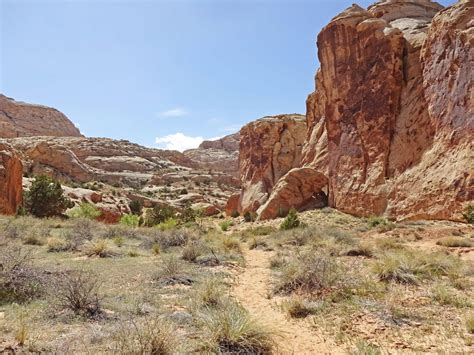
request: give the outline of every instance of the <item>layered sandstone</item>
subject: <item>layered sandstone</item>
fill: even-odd
[[[38,136],[73,136],[78,137],[82,136],[80,132],[68,118],[62,113],[56,109],[44,106],[19,102],[0,94],[0,137],[9,138],[15,137]]]
[[[210,140],[202,142],[198,148],[184,151],[184,155],[193,161],[202,169],[214,170],[228,173],[238,178],[239,173],[238,159],[239,151],[239,132],[216,140]]]
[[[6,144],[0,143],[0,214],[15,214],[20,206],[22,201],[22,180],[23,170],[21,161],[12,148],[12,147]]]
[[[238,211],[242,213],[249,211],[255,211],[266,202],[274,186],[280,178],[293,168],[300,165],[302,147],[306,134],[306,127],[305,116],[293,114],[289,115],[269,116],[252,122],[243,127],[240,131],[239,164],[240,177],[242,185]]]
[[[462,1],[444,10],[439,4],[426,0],[388,0],[379,2],[367,9],[354,5],[333,19],[318,35],[318,55],[321,66],[316,75],[316,91],[307,97],[307,130],[300,164],[278,181],[273,181],[270,198],[265,197],[266,204],[259,209],[260,219],[275,218],[279,209],[293,207],[304,209],[311,203],[322,204],[327,193],[329,206],[357,216],[384,215],[395,219],[418,218],[460,220],[463,208],[473,200],[473,131],[474,119],[472,90],[473,78],[474,4],[468,1]],[[258,168],[260,164],[243,155],[246,162],[241,163],[241,173]],[[260,197],[254,193],[246,205],[262,205]],[[243,174],[242,182],[245,187],[252,179]]]

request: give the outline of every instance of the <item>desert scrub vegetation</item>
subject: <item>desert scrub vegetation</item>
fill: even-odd
[[[153,354],[162,355],[175,354],[179,343],[179,339],[176,335],[176,330],[173,324],[163,319],[146,317],[143,319],[137,320],[133,319],[122,323],[118,328],[113,337],[113,352],[119,354]]]
[[[30,189],[24,193],[24,207],[26,211],[34,216],[41,218],[61,215],[69,208],[73,207],[73,203],[64,195],[64,191],[59,182],[47,176],[36,176],[32,183]]]
[[[318,312],[318,305],[313,302],[307,300],[300,296],[292,296],[291,298],[283,302],[282,306],[284,311],[292,318],[305,318]]]
[[[112,248],[108,241],[104,239],[97,239],[90,241],[86,242],[83,248],[84,253],[89,257],[93,257],[94,256],[102,258],[111,257],[118,255]]]
[[[219,223],[219,225],[222,231],[228,231],[230,227],[232,227],[234,224],[232,220],[226,220]]]
[[[440,239],[435,243],[438,245],[446,247],[473,247],[474,245],[474,241],[468,239],[464,237],[457,237],[454,236],[450,237],[445,237]]]
[[[456,274],[460,272],[460,262],[458,258],[442,253],[428,253],[404,250],[400,251],[390,251],[381,256],[374,264],[374,270],[380,280],[388,282],[392,281],[405,284],[416,284],[425,279],[429,279]]]
[[[288,214],[280,225],[280,229],[283,230],[287,230],[299,227],[301,222],[300,221],[298,217],[297,211],[294,209],[290,209],[289,213]]]
[[[93,220],[96,219],[102,215],[102,212],[94,205],[90,203],[86,202],[82,202],[81,204],[71,209],[67,212],[67,215],[71,218],[82,218],[89,219]]]
[[[99,292],[102,283],[96,274],[83,268],[78,270],[69,270],[64,272],[57,278],[52,294],[54,300],[59,309],[71,311],[73,314],[94,319],[101,318],[103,315],[101,304],[102,298]]]
[[[191,274],[191,267],[175,256],[173,255],[169,255],[163,257],[161,262],[158,267],[157,271],[154,273],[153,278],[156,281],[161,285],[176,285],[174,284],[190,285],[194,283],[194,279]]]
[[[202,341],[202,350],[206,352],[224,354],[273,354],[276,350],[275,333],[258,323],[244,308],[234,301],[228,299],[221,307],[213,308],[207,308],[198,315],[197,321],[204,333]]]
[[[122,225],[129,227],[138,227],[140,223],[140,218],[138,215],[132,214],[124,214],[120,219],[119,223]]]
[[[474,204],[469,204],[465,209],[463,213],[463,216],[467,222],[467,223],[472,224],[474,224]]]
[[[31,250],[18,246],[5,246],[0,251],[0,304],[11,302],[26,302],[38,297],[44,293],[47,281],[47,277],[45,273],[33,266],[33,254]]]

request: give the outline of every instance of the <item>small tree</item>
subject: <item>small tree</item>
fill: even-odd
[[[133,200],[129,203],[129,207],[132,214],[140,216],[142,214],[143,204],[140,200]]]
[[[145,225],[148,226],[153,226],[166,221],[170,219],[172,219],[176,218],[176,214],[177,214],[175,209],[169,206],[156,206],[152,209],[147,210],[145,217]]]
[[[42,218],[55,216],[63,214],[67,209],[73,207],[72,201],[64,195],[64,191],[59,182],[47,176],[37,176],[31,185],[30,190],[25,193],[25,209],[34,216]]]
[[[283,230],[287,230],[299,227],[300,226],[300,222],[298,217],[297,212],[294,208],[292,208],[282,223],[281,222],[280,229]]]
[[[463,215],[466,221],[470,224],[474,224],[474,206],[473,204],[469,204],[464,211]]]

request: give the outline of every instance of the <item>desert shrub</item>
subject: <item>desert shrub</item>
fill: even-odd
[[[28,231],[30,224],[31,226],[31,221],[28,219],[24,217],[20,217],[13,219],[9,220],[5,227],[4,228],[3,234],[6,238],[13,239],[19,239],[23,237]]]
[[[56,216],[63,214],[67,209],[73,207],[73,203],[64,195],[64,191],[61,187],[60,183],[47,176],[36,176],[31,185],[30,189],[25,194],[24,206],[29,213],[40,218]]]
[[[401,250],[405,248],[403,244],[400,241],[393,238],[380,238],[375,241],[375,242],[377,249],[384,251],[397,250]]]
[[[200,212],[195,210],[189,206],[186,206],[181,213],[179,217],[180,221],[184,223],[190,223],[195,222],[198,217],[199,213]]]
[[[371,228],[389,224],[386,218],[378,216],[372,216],[368,218],[367,221],[368,226]]]
[[[278,252],[270,258],[270,268],[275,269],[280,268],[284,266],[288,263],[288,258],[280,252]]]
[[[160,319],[152,318],[146,318],[139,321],[132,320],[126,323],[121,324],[118,330],[114,332],[113,341],[113,353],[121,354],[140,355],[147,354],[166,355],[175,353],[177,344],[176,337],[176,331],[170,323]]]
[[[267,242],[264,239],[260,238],[252,237],[254,238],[250,239],[248,246],[250,250],[256,249],[259,248],[267,248],[268,246]]]
[[[195,262],[198,257],[203,255],[207,250],[208,249],[206,245],[201,241],[195,240],[191,240],[193,241],[190,241],[185,245],[183,249],[181,258],[184,260],[191,262]]]
[[[138,229],[134,227],[132,228],[127,227],[129,226],[123,225],[114,225],[110,226],[106,226],[102,234],[102,237],[108,239],[112,239],[118,237],[122,237],[126,238],[131,239],[137,238],[139,235]]]
[[[233,226],[233,221],[231,220],[226,220],[219,223],[219,225],[222,231],[228,231],[231,226]]]
[[[374,256],[374,252],[373,248],[370,244],[366,243],[358,243],[358,244],[354,246],[347,249],[344,253],[344,255],[349,256],[364,256],[370,258]]]
[[[393,251],[385,253],[374,265],[374,270],[381,281],[392,281],[404,284],[418,284],[422,279],[451,275],[459,271],[460,265],[460,261],[454,257],[440,253],[427,254],[419,252],[402,251]]]
[[[276,347],[273,333],[261,325],[257,323],[243,307],[236,303],[228,300],[222,307],[214,308],[208,308],[207,311],[200,314],[199,321],[205,333],[204,346],[209,352],[223,354],[269,354],[274,353]]]
[[[102,258],[111,257],[116,255],[116,254],[111,248],[107,240],[103,239],[98,239],[94,241],[90,241],[85,244],[83,249],[85,254],[90,257],[95,256]]]
[[[165,250],[171,247],[178,247],[186,245],[191,239],[197,239],[193,231],[184,228],[171,230],[166,231],[154,230],[148,238],[142,243],[142,247],[147,249],[151,248],[155,244],[159,246],[161,250]]]
[[[0,249],[0,304],[6,302],[26,302],[40,296],[44,291],[46,283],[46,279],[45,275],[32,266],[33,257],[31,251],[21,247],[7,247]]]
[[[346,271],[342,264],[334,258],[314,251],[310,251],[304,254],[296,256],[289,260],[282,268],[275,287],[275,292],[287,294],[296,291],[300,291],[311,294],[319,294],[344,288],[350,286],[345,284],[345,280],[344,276]]]
[[[70,230],[65,233],[65,238],[69,245],[69,250],[78,250],[82,244],[93,239],[94,235],[94,230],[97,225],[92,221],[88,219],[77,219],[73,224],[70,229]]]
[[[134,214],[124,214],[120,219],[120,224],[129,227],[138,227],[139,225],[139,216]]]
[[[469,204],[465,209],[463,213],[463,216],[468,223],[470,224],[474,224],[474,204]]]
[[[474,242],[466,238],[460,237],[446,237],[437,241],[436,244],[441,246],[448,247],[472,247],[474,246]]]
[[[125,243],[125,238],[122,236],[117,236],[112,239],[114,244],[118,247],[122,247]]]
[[[82,202],[81,204],[68,211],[67,215],[72,218],[83,218],[87,219],[94,220],[101,216],[102,212],[102,211],[92,204],[87,202]]]
[[[256,212],[246,211],[243,216],[246,223],[247,222],[254,222],[256,220],[257,216]]]
[[[356,349],[350,354],[355,355],[381,355],[382,353],[381,351],[377,346],[367,342],[363,340],[359,340],[356,344]]]
[[[144,222],[146,226],[154,226],[158,224],[162,223],[170,219],[177,219],[177,211],[173,208],[169,206],[156,206],[152,209],[148,209],[145,214]]]
[[[257,236],[263,236],[268,235],[274,232],[275,232],[275,228],[271,226],[258,226],[249,230],[248,230],[252,235]]]
[[[298,217],[297,211],[294,209],[290,209],[290,210],[285,218],[281,224],[280,227],[281,230],[287,230],[299,227],[300,225],[300,221]]]
[[[225,252],[234,252],[241,253],[242,251],[241,244],[238,239],[235,238],[231,236],[225,236],[221,238],[221,243],[223,248]]]
[[[161,263],[158,268],[157,272],[153,275],[153,279],[158,282],[162,285],[173,285],[178,284],[191,285],[194,281],[189,274],[189,268],[180,260],[174,256],[172,255],[163,258]]]
[[[233,210],[231,213],[231,217],[233,218],[237,218],[241,215],[240,214],[237,210]]]
[[[48,238],[46,243],[48,252],[61,252],[66,251],[70,249],[70,244],[63,238],[62,238],[54,236]]]
[[[98,318],[102,316],[101,303],[102,299],[99,293],[101,283],[98,276],[89,271],[82,269],[78,270],[73,270],[65,272],[58,279],[52,294],[57,305],[60,309],[72,311],[74,314],[90,318]]]
[[[142,213],[143,207],[143,203],[139,200],[132,200],[131,202],[130,200],[129,206],[131,213],[134,215],[140,216]]]
[[[173,218],[170,218],[154,226],[161,231],[171,230],[175,229],[178,225],[178,220],[177,220]]]
[[[44,243],[45,239],[49,237],[50,231],[48,227],[42,224],[38,225],[32,227],[34,228],[30,228],[27,232],[22,238],[23,244],[40,246],[45,244]]]
[[[298,296],[293,296],[288,300],[283,303],[283,309],[287,312],[290,317],[295,318],[304,318],[317,312],[317,307],[309,302]]]

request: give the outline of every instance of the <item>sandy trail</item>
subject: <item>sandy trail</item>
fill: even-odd
[[[270,288],[270,276],[269,260],[273,253],[255,249],[253,250],[246,250],[244,254],[247,263],[245,271],[240,274],[236,285],[234,289],[234,293],[236,297],[245,308],[261,323],[269,326],[282,336],[277,338],[279,354],[327,354],[340,353],[337,349],[326,343],[323,336],[312,330],[310,325],[303,320],[296,321],[291,319],[286,316],[276,303],[275,299],[268,299],[268,295]]]

